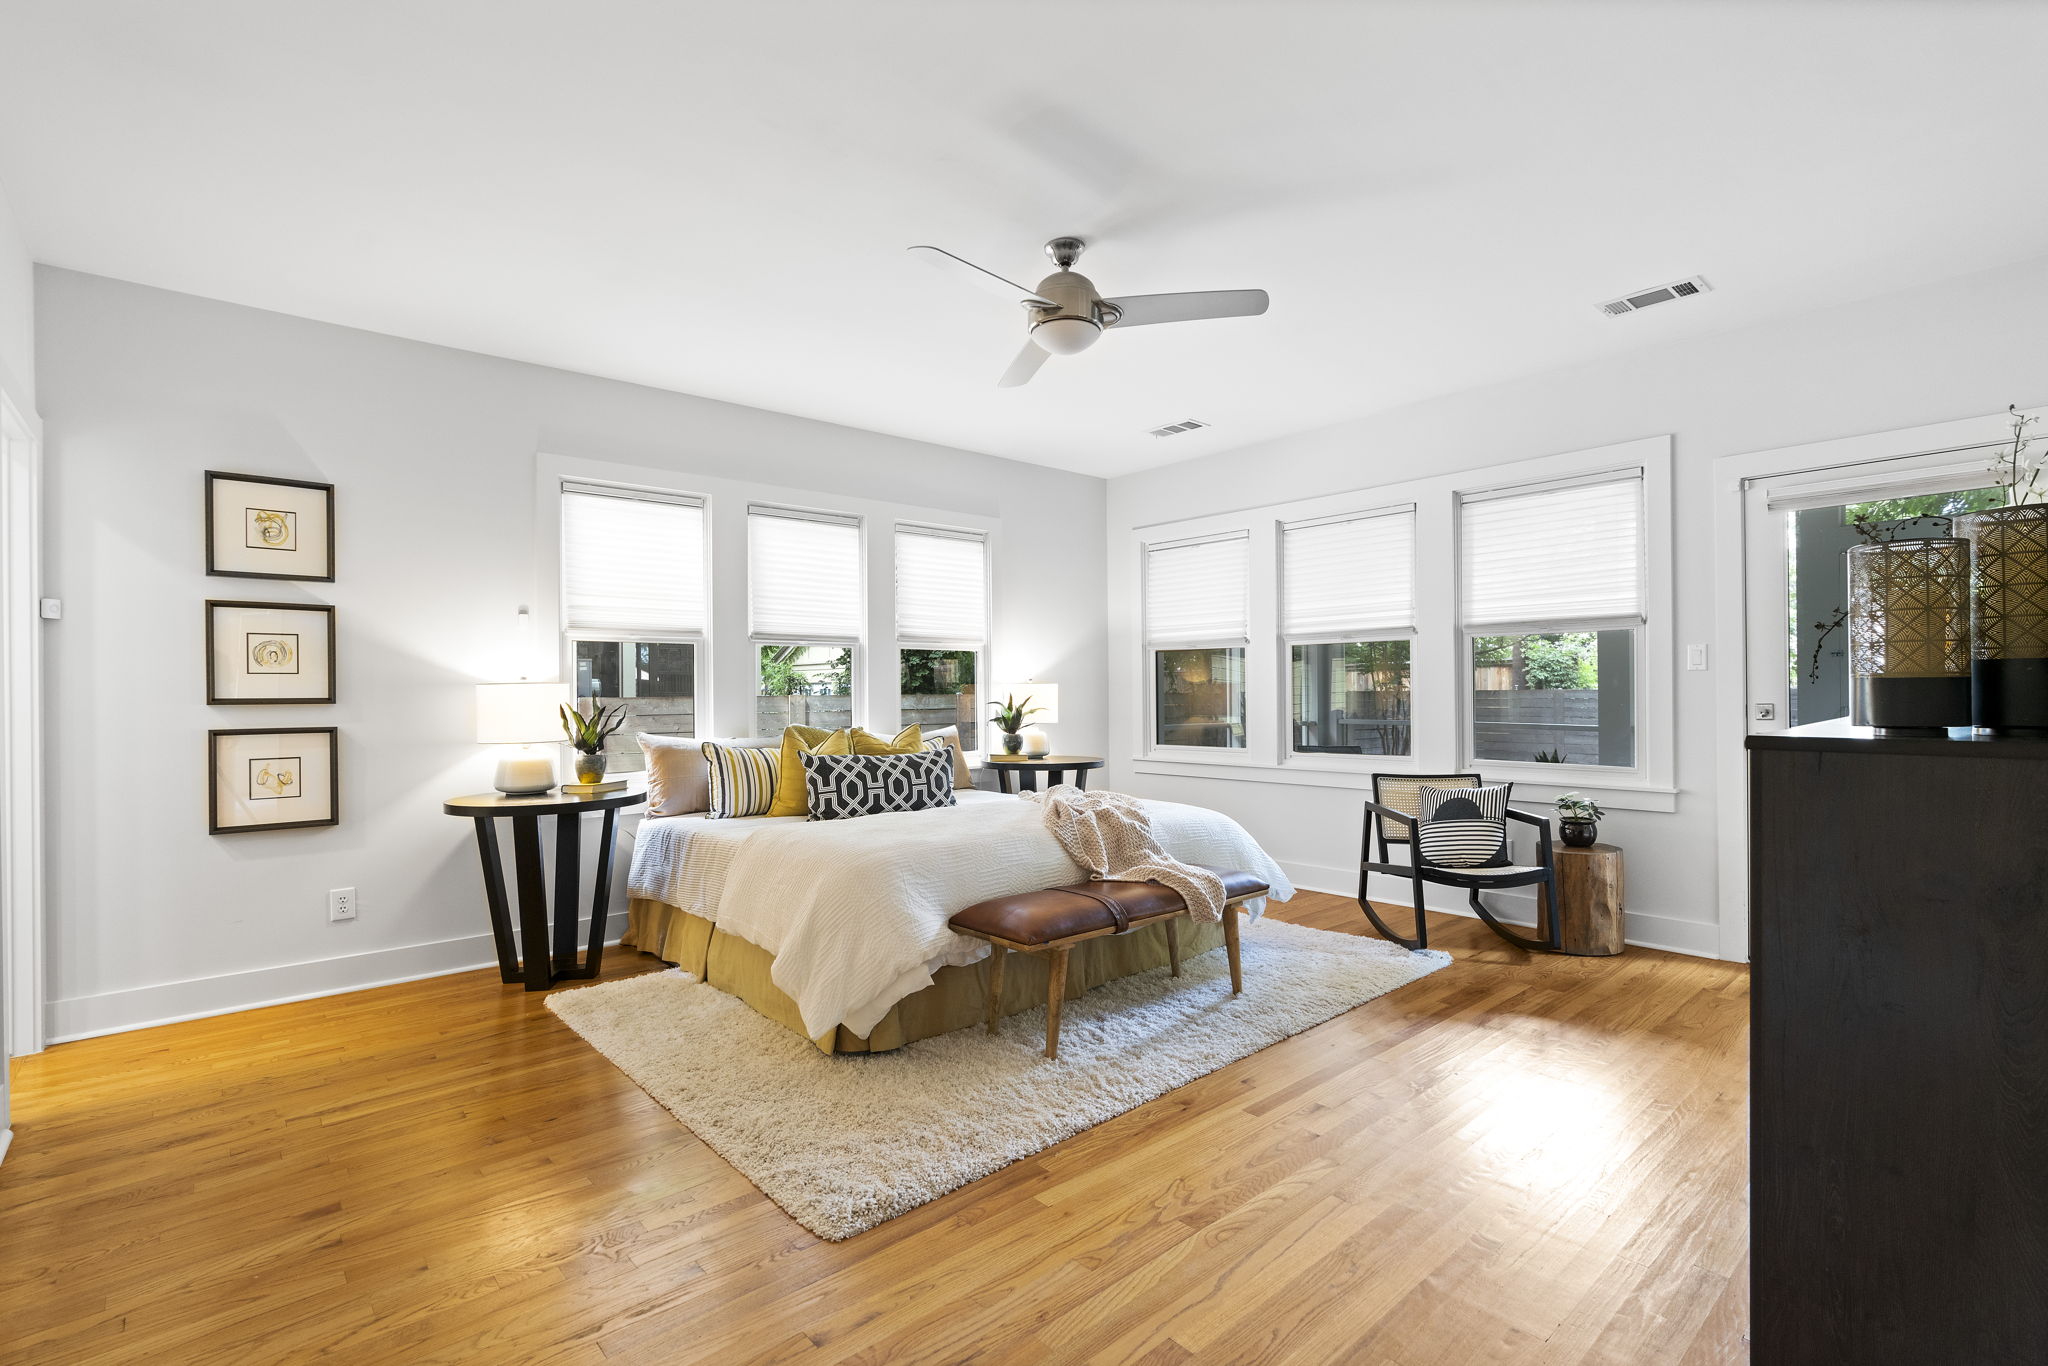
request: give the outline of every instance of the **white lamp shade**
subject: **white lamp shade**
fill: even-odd
[[[1059,720],[1058,701],[1060,688],[1054,683],[1032,681],[995,684],[989,694],[989,701],[999,704],[1010,697],[1022,702],[1029,697],[1028,708],[1044,708],[1027,718],[1026,724],[1032,726],[1054,723]]]
[[[478,684],[477,688],[477,742],[487,744],[532,744],[564,740],[558,708],[572,701],[571,685],[557,682],[523,683]]]
[[[1101,335],[1101,328],[1092,321],[1073,317],[1057,317],[1036,325],[1031,334],[1033,340],[1044,350],[1053,355],[1070,355],[1083,351],[1094,345]]]

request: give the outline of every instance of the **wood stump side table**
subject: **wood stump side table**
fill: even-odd
[[[600,968],[606,927],[617,812],[647,799],[644,775],[632,775],[626,789],[589,797],[555,792],[526,796],[486,793],[446,800],[443,812],[474,820],[489,914],[503,983],[523,982],[527,991],[545,990],[559,981],[596,978]],[[605,817],[597,850],[590,932],[581,963],[578,958],[577,931],[581,854],[580,817],[598,811]],[[500,817],[511,819],[519,919],[519,944],[515,942],[495,823]],[[544,814],[556,817],[555,881],[552,930],[539,824]],[[526,949],[523,964],[516,952],[521,945]]]
[[[1562,911],[1561,920],[1561,952],[1579,956],[1608,956],[1622,953],[1625,947],[1623,850],[1616,846],[1600,843],[1586,847],[1552,846]],[[1548,933],[1550,909],[1545,889],[1538,884],[1538,937]]]

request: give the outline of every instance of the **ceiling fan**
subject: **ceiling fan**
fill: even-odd
[[[998,387],[1017,387],[1029,381],[1049,355],[1074,355],[1094,345],[1106,328],[1263,314],[1270,303],[1266,291],[1256,289],[1184,292],[1103,298],[1089,279],[1071,268],[1086,246],[1082,238],[1059,236],[1047,242],[1044,249],[1058,269],[1030,290],[938,247],[920,244],[907,249],[923,260],[980,287],[1022,304],[1029,314],[1029,334],[1022,349],[998,381]]]

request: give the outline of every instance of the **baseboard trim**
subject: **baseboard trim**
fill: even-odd
[[[1624,939],[1628,945],[1706,958],[1720,959],[1719,929],[1714,924],[1634,911],[1625,911]],[[1356,871],[1348,868],[1281,861],[1281,867],[1297,887],[1350,898],[1357,896]],[[1500,907],[1499,918],[1510,925],[1533,926],[1535,922],[1535,894],[1533,889],[1512,889],[1489,895],[1488,908]],[[1430,885],[1425,887],[1425,904],[1430,911],[1475,918],[1460,889]],[[1408,904],[1409,884],[1403,879],[1374,874],[1374,899]]]
[[[161,984],[48,1002],[46,1042],[55,1044],[497,966],[496,949],[489,933]],[[625,912],[614,912],[607,921],[607,944],[616,944],[626,925]],[[588,918],[579,921],[578,943],[584,942]]]
[[[0,1131],[0,1164],[4,1164],[5,1159],[13,1140],[13,1132],[11,1127]]]

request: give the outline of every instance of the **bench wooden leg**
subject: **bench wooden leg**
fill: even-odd
[[[1238,906],[1232,905],[1224,909],[1224,928],[1233,995],[1242,993],[1242,978],[1238,910]]]
[[[1177,978],[1181,975],[1181,961],[1176,919],[1167,919],[1164,926],[1169,956],[1170,976]]]
[[[1057,1060],[1062,1005],[1063,1001],[1069,951],[1066,945],[1052,948],[1048,956],[1049,967],[1045,1055],[1048,1059]]]
[[[991,943],[990,950],[986,1018],[987,1033],[994,1034],[998,1032],[1002,1011],[1004,972],[1008,950],[1003,944]]]

